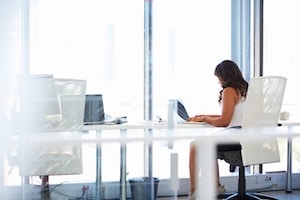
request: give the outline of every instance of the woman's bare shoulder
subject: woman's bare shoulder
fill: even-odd
[[[236,103],[238,102],[240,98],[239,99],[239,95],[236,89],[232,87],[228,87],[224,89],[223,92],[223,97],[224,101],[226,99],[234,99],[235,104]]]
[[[223,93],[230,93],[228,94],[232,93],[237,94],[237,92],[235,88],[231,87],[226,87],[225,89],[224,87]]]

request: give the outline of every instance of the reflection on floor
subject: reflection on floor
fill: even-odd
[[[293,190],[292,193],[287,193],[284,191],[265,192],[264,193],[272,196],[278,199],[279,200],[299,200],[300,198],[300,190]],[[173,197],[160,197],[156,199],[158,200],[186,200],[189,198],[186,196],[182,196],[177,198]]]

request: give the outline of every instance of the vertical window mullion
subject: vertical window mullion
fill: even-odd
[[[249,80],[251,75],[250,73],[251,59],[251,47],[250,42],[251,36],[250,32],[251,18],[251,1],[244,0],[240,1],[235,1],[231,1],[232,14],[231,19],[232,23],[231,32],[231,42],[232,48],[231,50],[232,58],[240,67],[243,73],[247,80]]]

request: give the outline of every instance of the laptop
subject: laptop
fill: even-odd
[[[183,101],[177,100],[177,111],[176,111],[178,115],[181,119],[180,123],[181,121],[181,123],[196,124],[205,124],[205,122],[195,122],[187,121],[189,118],[190,117],[185,107],[182,102]]]
[[[189,117],[189,115],[185,107],[181,101],[177,100],[177,113],[182,120],[187,121]]]
[[[105,120],[105,116],[103,103],[103,99],[102,94],[86,94],[85,99],[84,121],[84,125],[93,125],[104,124]]]

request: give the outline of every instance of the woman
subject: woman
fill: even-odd
[[[218,127],[232,127],[241,126],[241,122],[244,108],[244,104],[247,93],[248,86],[248,82],[244,79],[242,74],[237,64],[230,60],[225,60],[218,64],[215,69],[214,74],[218,79],[221,85],[222,89],[219,94],[219,99],[218,101],[221,106],[221,115],[197,115],[188,119],[188,121],[199,122],[205,122],[208,124]],[[190,146],[189,168],[190,172],[190,200],[195,200],[196,198],[195,192],[197,187],[196,184],[196,179],[198,176],[199,171],[196,171],[196,145],[192,142]],[[220,183],[219,176],[218,162],[216,160],[217,190],[218,193],[222,193],[226,191]]]

